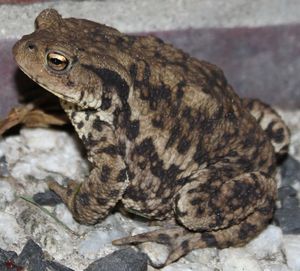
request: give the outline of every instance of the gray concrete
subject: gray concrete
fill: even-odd
[[[106,1],[85,1],[81,2],[59,1],[19,6],[4,5],[0,5],[0,16],[1,20],[0,33],[0,39],[4,37],[9,38],[18,38],[24,34],[33,30],[33,20],[42,9],[50,7],[58,9],[64,16],[82,17],[111,25],[125,32],[142,32],[192,28],[215,27],[257,26],[283,24],[294,23],[300,22],[300,0],[232,0],[228,1],[220,0],[169,0],[165,1],[157,0],[146,1],[136,0],[108,0]]]
[[[75,2],[58,0],[43,3],[26,5],[0,5],[0,87],[0,117],[5,116],[10,109],[17,104],[18,98],[36,87],[29,79],[17,69],[11,53],[12,46],[18,38],[33,31],[35,18],[39,12],[45,8],[56,8],[65,18],[70,16],[86,18],[111,25],[125,32],[151,32],[198,58],[207,60],[220,66],[224,71],[228,80],[241,96],[257,97],[273,105],[277,105],[283,108],[299,108],[300,104],[300,59],[299,55],[300,33],[300,0],[294,0],[163,0],[116,0]]]

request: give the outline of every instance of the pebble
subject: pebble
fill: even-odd
[[[17,257],[17,254],[15,252],[11,251],[6,251],[0,248],[0,270],[3,271],[3,270],[5,271],[7,270],[6,266],[7,268],[7,263],[12,262],[14,262]]]
[[[240,270],[247,271],[263,271],[259,264],[259,262],[249,253],[245,250],[241,248],[230,248],[221,250],[219,255],[220,259],[220,263],[222,267],[222,271],[242,271]]]
[[[191,263],[187,264],[183,263],[174,263],[161,269],[163,271],[200,271],[213,271],[216,269],[212,268],[211,268],[203,264],[199,263]]]
[[[0,248],[5,249],[11,244],[16,243],[20,243],[25,234],[23,229],[22,228],[17,222],[16,218],[12,215],[9,214],[5,212],[0,212]]]
[[[87,267],[84,271],[147,271],[147,255],[143,253],[137,252],[130,248],[122,249],[115,252],[94,262]]]
[[[121,216],[117,214],[115,215],[108,216],[105,220],[98,224],[94,226],[90,227],[88,233],[83,237],[79,244],[78,249],[79,254],[83,256],[87,257],[91,259],[95,259],[99,255],[99,251],[104,250],[104,249],[108,252],[112,252],[120,248],[112,246],[112,241],[127,235],[129,234],[123,229],[122,225]]]
[[[9,182],[5,181],[0,178],[0,210],[3,210],[8,203],[12,202],[15,198],[15,193],[13,192],[13,188],[11,184]]]
[[[195,263],[209,264],[209,266],[215,265],[215,263],[218,259],[218,249],[214,248],[205,248],[201,249],[197,249],[192,251],[185,256],[185,259],[190,262]]]
[[[0,177],[5,177],[9,176],[9,171],[7,163],[6,158],[3,154],[1,157],[0,155]]]
[[[300,208],[298,207],[294,209],[290,208],[280,208],[276,210],[275,215],[275,220],[281,228],[284,234],[300,234]]]
[[[272,225],[270,225],[270,226],[249,243],[245,246],[245,249],[252,255],[257,259],[261,259],[269,257],[280,252],[283,240],[283,236],[282,231],[279,227]]]
[[[291,186],[295,185],[296,183],[300,183],[300,163],[296,158],[290,155],[284,161],[281,166],[282,186],[288,185]]]
[[[152,242],[146,242],[138,246],[141,250],[142,251],[148,255],[150,261],[153,266],[161,266],[167,259],[169,252],[167,246],[160,244],[159,244]]]
[[[294,271],[292,270],[287,266],[283,264],[271,264],[269,265],[264,267],[263,271]]]
[[[292,270],[296,271],[300,271],[300,235],[285,235],[283,239],[283,248],[287,262],[287,264]]]
[[[278,190],[278,199],[280,200],[281,204],[281,208],[294,208],[298,207],[299,203],[299,201],[297,197],[297,190],[293,188],[293,187],[289,185],[287,185],[280,187]]]
[[[46,270],[57,271],[75,271],[55,262],[47,260],[40,246],[30,239],[27,242],[23,248],[19,256],[15,252],[5,251],[0,249],[0,263],[1,271],[18,270],[43,271],[48,271]]]
[[[300,233],[300,211],[299,200],[297,196],[298,191],[288,184],[279,188],[278,194],[278,198],[280,201],[280,208],[276,209],[274,218],[277,223],[285,234],[295,234]]]
[[[62,203],[62,199],[54,192],[50,190],[48,190],[45,192],[35,193],[37,194],[33,195],[33,200],[40,205],[54,206],[60,203]]]

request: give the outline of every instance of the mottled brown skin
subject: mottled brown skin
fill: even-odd
[[[193,249],[214,246],[222,248],[243,245],[265,228],[272,217],[276,197],[275,166],[275,153],[282,154],[287,151],[289,140],[289,130],[274,110],[257,100],[240,99],[227,82],[221,70],[214,65],[194,58],[155,37],[141,37],[125,35],[112,28],[86,20],[70,18],[64,19],[54,10],[45,10],[36,18],[36,31],[23,37],[14,47],[13,51],[18,65],[29,77],[61,99],[61,103],[88,152],[88,157],[93,166],[90,176],[81,184],[72,181],[66,189],[53,182],[49,184],[50,188],[60,195],[78,222],[92,225],[105,217],[120,201],[125,209],[153,220],[176,220],[173,225],[159,230],[114,241],[117,245],[150,241],[166,244],[170,247],[170,254],[165,264],[171,263]]]

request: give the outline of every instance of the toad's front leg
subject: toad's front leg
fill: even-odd
[[[49,188],[59,195],[70,210],[77,221],[84,224],[94,224],[105,217],[116,204],[122,196],[123,192],[126,187],[127,174],[126,173],[126,166],[123,160],[119,146],[112,129],[109,125],[104,122],[99,121],[99,126],[93,138],[89,132],[89,137],[85,136],[81,136],[88,150],[89,160],[91,160],[93,167],[88,178],[82,183],[71,182],[66,188],[53,181],[48,183]]]

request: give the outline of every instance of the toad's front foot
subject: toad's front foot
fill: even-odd
[[[49,181],[48,184],[49,189],[53,191],[60,196],[71,212],[75,220],[83,224],[94,224],[106,217],[119,200],[123,191],[122,189],[123,183],[119,182],[118,185],[113,185],[107,181],[107,183],[99,181],[99,176],[103,176],[103,170],[96,168],[94,168],[91,172],[89,177],[83,183],[78,183],[74,181],[70,181],[66,187],[64,187],[54,181]]]
[[[74,200],[76,196],[80,189],[81,184],[74,181],[73,180],[69,181],[67,187],[65,187],[56,182],[56,181],[51,180],[47,182],[48,188],[57,194],[72,212],[74,204]]]

